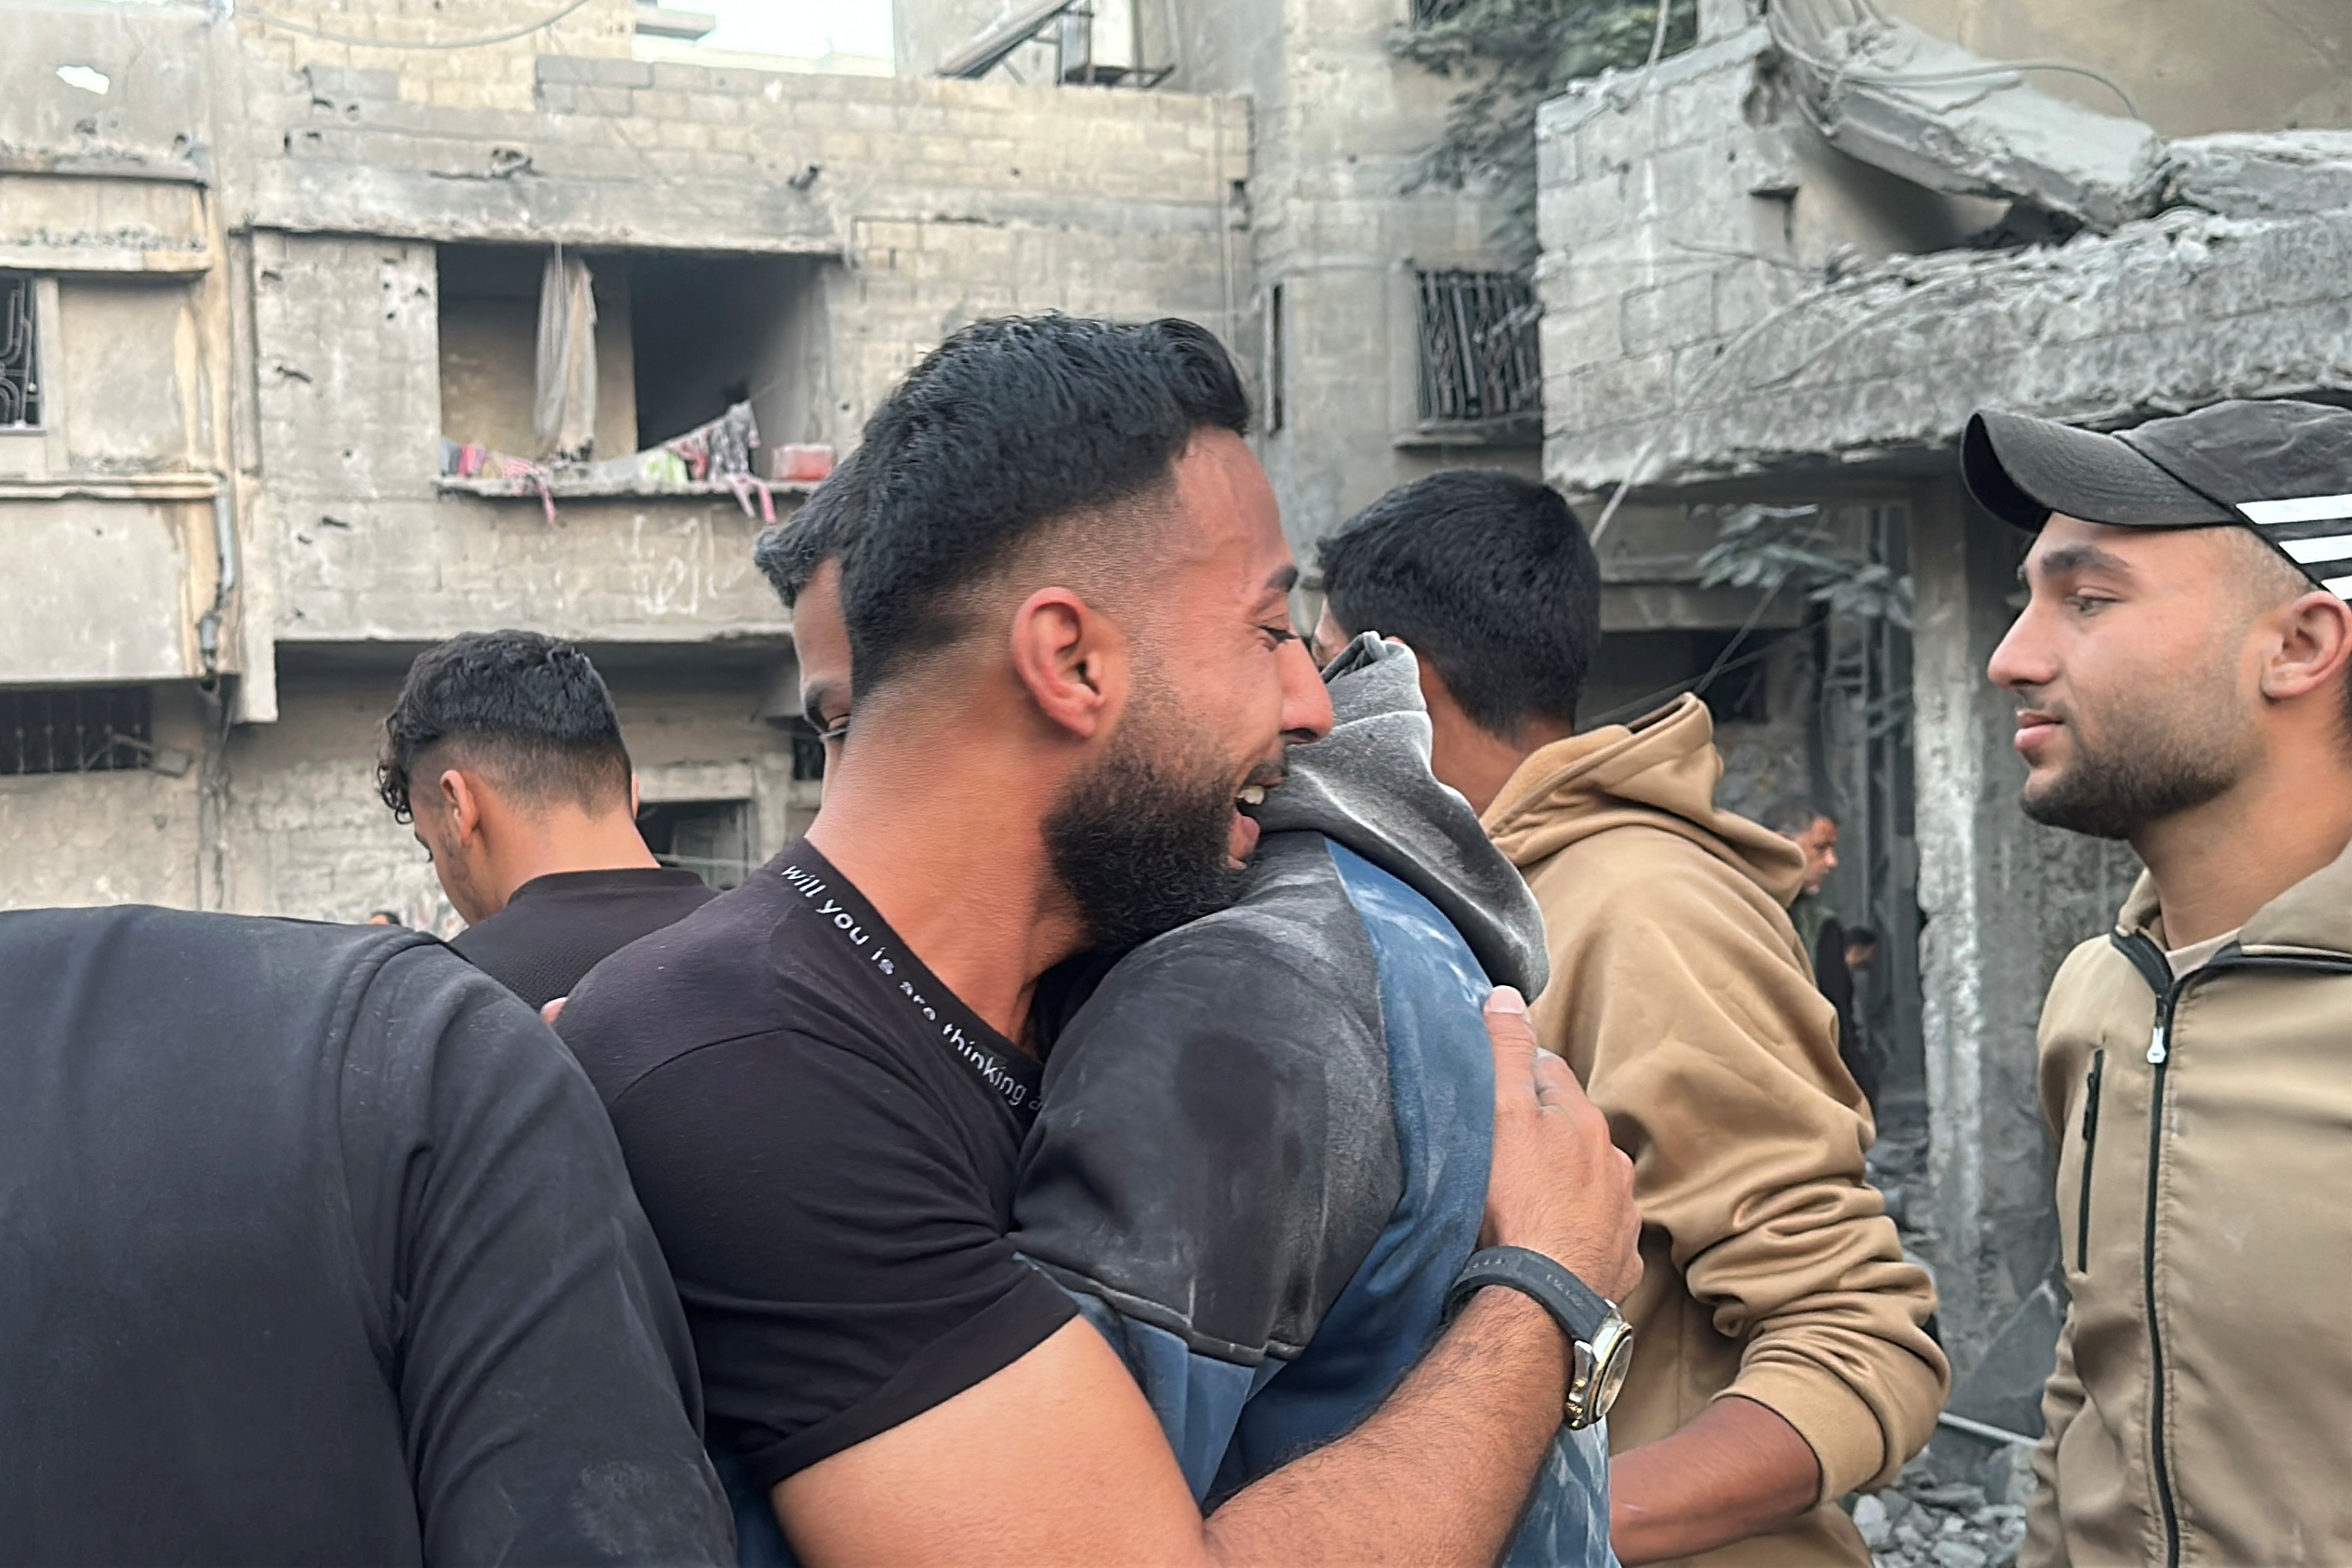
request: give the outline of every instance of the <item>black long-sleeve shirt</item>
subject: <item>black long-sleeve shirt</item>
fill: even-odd
[[[129,908],[0,915],[0,1555],[39,1563],[732,1563],[725,1509],[698,1438],[699,1396],[681,1312],[593,1090],[556,1039],[508,991],[416,933]]]

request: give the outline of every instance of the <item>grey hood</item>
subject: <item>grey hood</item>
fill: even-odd
[[[1549,978],[1548,948],[1540,910],[1519,873],[1491,842],[1464,797],[1436,780],[1430,769],[1431,727],[1419,688],[1416,661],[1409,649],[1369,632],[1360,635],[1323,672],[1336,718],[1328,738],[1289,751],[1286,779],[1255,813],[1264,832],[1310,831],[1326,835],[1428,897],[1463,936],[1494,984],[1513,986],[1532,1000]]]

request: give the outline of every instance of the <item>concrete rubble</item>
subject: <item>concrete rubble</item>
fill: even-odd
[[[2008,1568],[2017,1561],[2024,1534],[2023,1488],[1992,1500],[1978,1486],[1937,1480],[1926,1466],[1916,1464],[1906,1470],[1895,1488],[1857,1500],[1853,1516],[1879,1568]]]
[[[2097,112],[2029,85],[2021,74],[1900,21],[1874,18],[1802,41],[1776,27],[1788,70],[1823,137],[1838,150],[1926,188],[1951,194],[2023,200],[2104,232],[2156,212],[2165,197],[2165,142],[2140,120]]]

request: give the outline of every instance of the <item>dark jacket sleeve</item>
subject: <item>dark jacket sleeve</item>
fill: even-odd
[[[1077,1298],[1143,1384],[1197,1492],[1206,1487],[1253,1385],[1305,1344],[1378,1238],[1398,1198],[1401,1179],[1372,961],[1360,925],[1334,883],[1307,917],[1240,908],[1165,936],[1121,962],[1071,1021],[1050,1057],[1041,1114],[1025,1145],[1013,1207],[1013,1243]]]
[[[700,1445],[698,1384],[683,1315],[597,1095],[562,1044],[519,999],[447,954],[430,947],[393,958],[362,996],[350,1039],[340,1113],[355,1239],[400,1403],[428,1563],[732,1563],[726,1504]]]

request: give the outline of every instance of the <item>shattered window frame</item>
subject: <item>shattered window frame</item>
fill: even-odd
[[[1507,427],[1539,423],[1542,394],[1538,308],[1530,281],[1523,273],[1456,269],[1415,270],[1414,275],[1417,341],[1416,413],[1421,428]]]
[[[153,759],[152,693],[144,685],[89,687],[0,688],[0,778],[135,770],[149,768]]]
[[[0,271],[0,432],[27,432],[43,430],[44,390],[41,384],[39,311],[37,277],[28,272]]]

